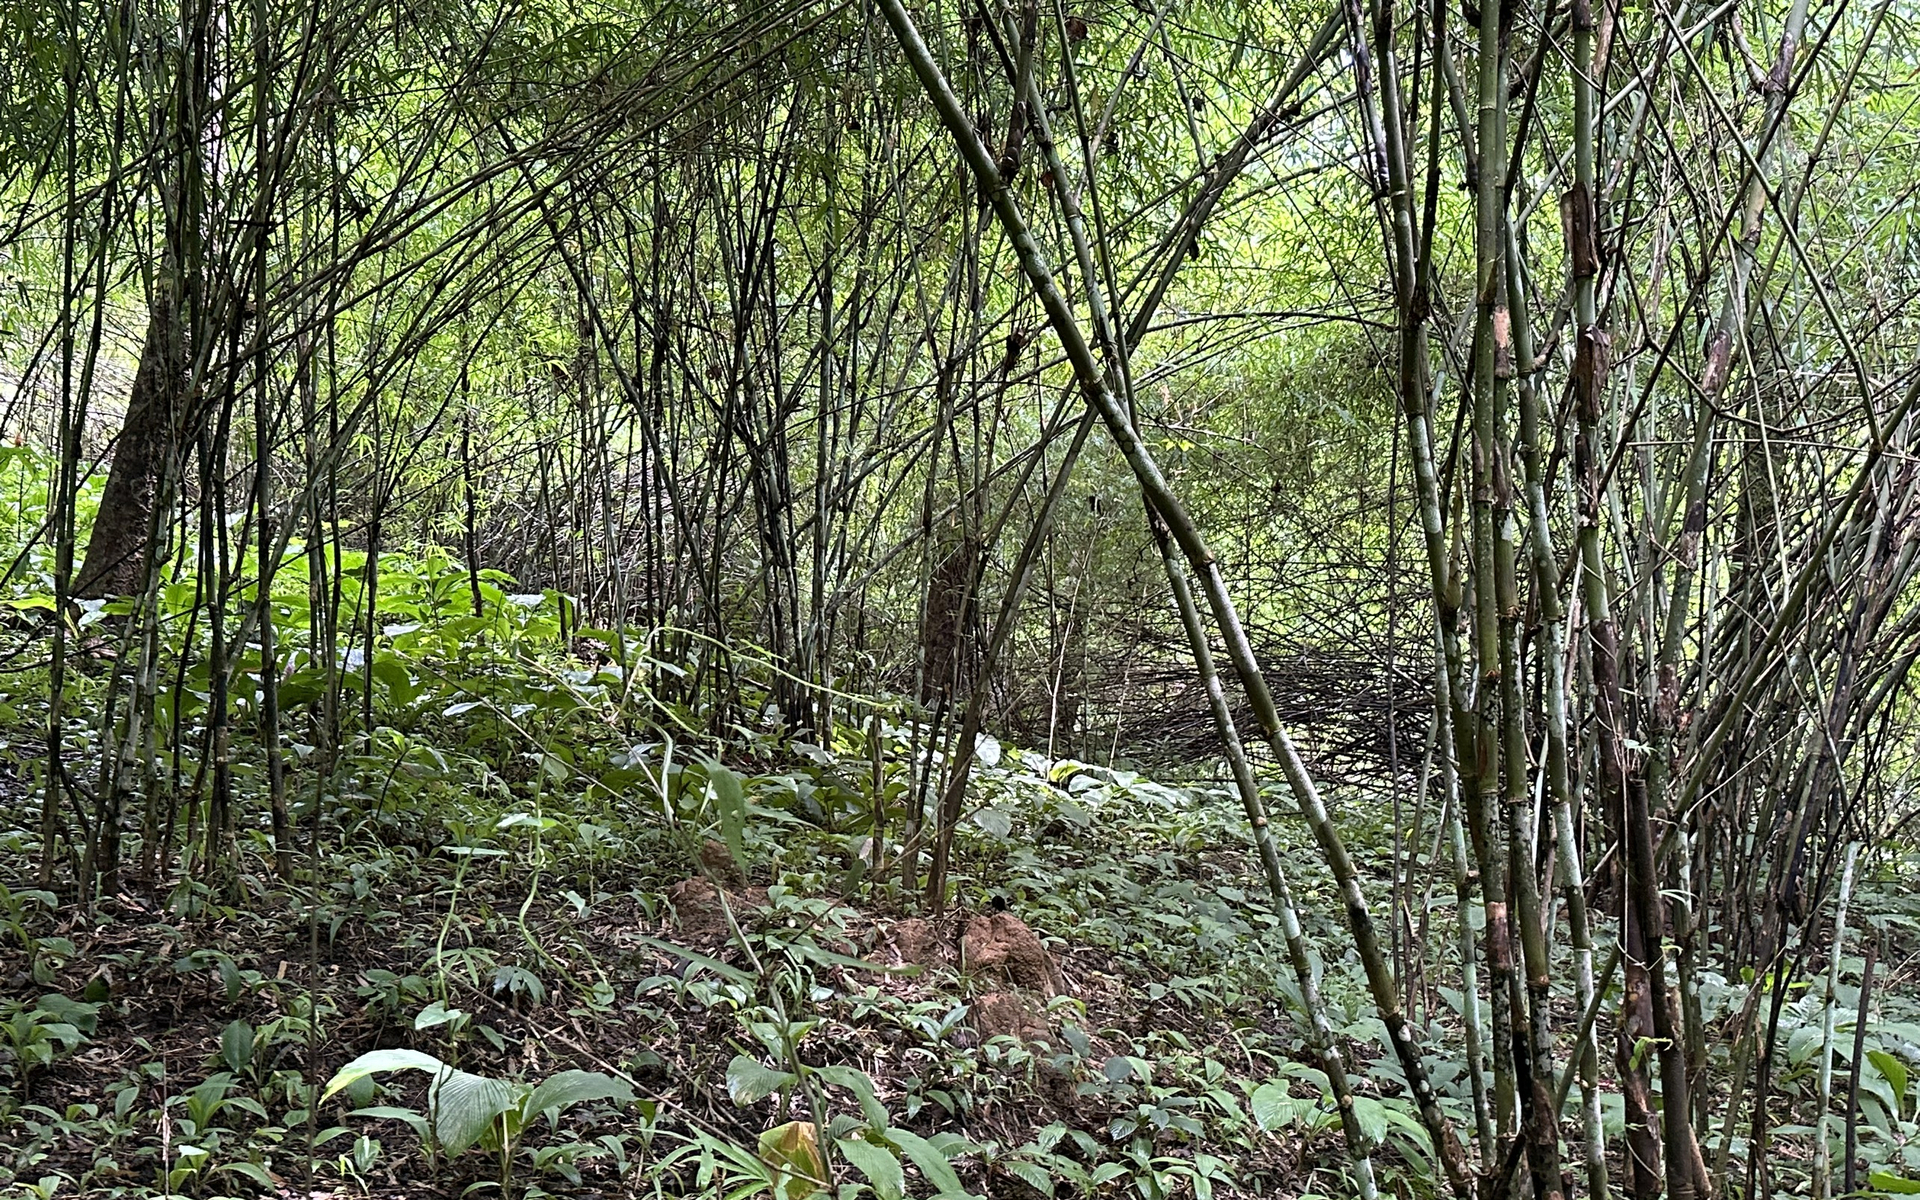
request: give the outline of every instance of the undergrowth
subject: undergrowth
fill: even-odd
[[[562,596],[514,593],[499,574],[473,580],[445,554],[383,561],[380,636],[332,664],[296,648],[278,687],[290,739],[291,873],[279,874],[263,803],[256,659],[235,695],[237,817],[228,854],[210,854],[195,827],[201,763],[179,760],[151,783],[114,892],[58,898],[35,882],[45,701],[32,690],[32,648],[51,616],[29,589],[11,597],[13,649],[30,662],[6,697],[0,905],[0,1187],[15,1196],[422,1195],[855,1196],[1348,1195],[1336,1118],[1301,1034],[1299,999],[1236,801],[1202,769],[1155,778],[1122,765],[1059,761],[983,739],[957,848],[954,900],[922,929],[935,952],[911,952],[901,922],[920,908],[899,883],[909,800],[941,763],[921,714],[896,698],[839,696],[830,728],[790,730],[764,688],[772,667],[736,649],[728,719],[675,700],[695,662],[672,632],[570,630]],[[1405,1197],[1437,1194],[1426,1143],[1304,829],[1279,822],[1335,1028],[1353,1049],[1361,1125],[1381,1145],[1384,1183]],[[1865,1039],[1863,1152],[1888,1190],[1920,1171],[1920,1025],[1888,989]],[[1003,987],[956,954],[970,915],[1012,912],[1044,937],[1065,987],[1021,1000],[1013,1030],[982,1017]],[[1806,1111],[1826,998],[1798,988],[1784,1000],[1782,1094]],[[371,723],[329,754],[318,725],[331,671]],[[1343,804],[1385,896],[1390,837],[1371,797]],[[161,690],[156,718],[190,730],[207,703],[204,666]],[[1430,1039],[1457,1039],[1459,993],[1420,985],[1412,998]],[[1468,1081],[1439,1053],[1429,1063],[1455,1121],[1472,1126]],[[1702,974],[1706,1013],[1735,1015],[1755,984]],[[297,547],[276,600],[290,629],[310,621]],[[1870,921],[1898,935],[1912,909],[1886,884],[1865,898]],[[82,715],[113,664],[84,658],[65,702]],[[66,751],[75,770],[100,752],[98,716],[71,722]],[[1454,903],[1416,851],[1410,906]],[[1413,942],[1407,951],[1439,977],[1449,948]],[[75,636],[116,615],[107,604],[82,611]],[[719,903],[704,932],[689,906],[704,895]],[[195,598],[174,584],[158,600],[187,613]]]

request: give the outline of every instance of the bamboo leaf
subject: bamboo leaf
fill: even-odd
[[[803,1200],[816,1194],[827,1179],[827,1167],[819,1147],[817,1127],[811,1121],[792,1121],[763,1133],[759,1140],[760,1158],[775,1170],[776,1192],[787,1200]]]
[[[887,1139],[897,1145],[936,1189],[940,1196],[969,1196],[944,1152],[926,1139],[904,1130],[890,1128],[886,1132]]]

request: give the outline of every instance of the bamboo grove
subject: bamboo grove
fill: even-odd
[[[1059,0],[423,5],[357,0],[16,3],[2,30],[6,434],[52,464],[8,578],[42,581],[52,619],[27,653],[51,678],[35,791],[39,883],[83,903],[139,881],[236,872],[243,829],[263,829],[278,874],[297,879],[329,793],[371,742],[389,546],[447,545],[461,578],[421,601],[484,623],[509,576],[562,592],[558,635],[648,670],[657,719],[721,730],[770,710],[795,732],[868,719],[867,695],[904,697],[922,750],[884,869],[938,910],[979,734],[1013,727],[1050,746],[1119,744],[1125,706],[1188,705],[1237,790],[1285,931],[1307,1036],[1341,1107],[1349,1181],[1371,1200],[1380,1148],[1361,1125],[1273,830],[1290,800],[1330,873],[1398,1070],[1453,1196],[1768,1196],[1781,1009],[1793,982],[1844,951],[1851,880],[1910,812],[1919,519],[1914,14],[1889,0],[1505,0],[1071,5]],[[1354,651],[1394,818],[1390,886],[1367,879],[1350,848],[1356,794],[1284,658],[1298,645]],[[1730,1069],[1712,1071],[1697,979],[1707,969],[1762,980],[1731,1027]],[[1238,442],[1338,435],[1354,458],[1273,480]],[[63,708],[72,671],[108,674],[104,715]],[[1251,573],[1283,541],[1311,600]],[[1306,416],[1242,418],[1235,395],[1280,391]],[[1821,1196],[1855,1190],[1852,1158],[1813,1174]],[[1435,1071],[1471,1079],[1471,1105],[1442,1104]],[[1438,988],[1479,999],[1436,1021]]]

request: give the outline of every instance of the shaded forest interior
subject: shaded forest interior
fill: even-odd
[[[102,1196],[1183,1197],[1764,1200],[1920,1193],[1920,801],[1920,204],[1920,13],[1893,0],[936,0],[384,4],[365,0],[18,0],[0,11],[0,1194]]]

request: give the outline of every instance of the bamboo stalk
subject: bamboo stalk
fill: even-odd
[[[1860,1088],[1873,977],[1880,940],[1868,939],[1855,1020],[1852,1053],[1850,1060],[1845,1127],[1845,1157],[1843,1165],[1843,1194],[1850,1195],[1856,1191],[1857,1143]]]
[[[1849,904],[1852,897],[1859,846],[1856,841],[1847,846],[1835,913],[1822,1015],[1822,1039],[1817,1077],[1818,1118],[1816,1122],[1812,1179],[1812,1200],[1827,1200],[1831,1189],[1831,1149],[1829,1137],[1833,1083],[1833,1047],[1835,1032],[1835,1009],[1845,943]]]

